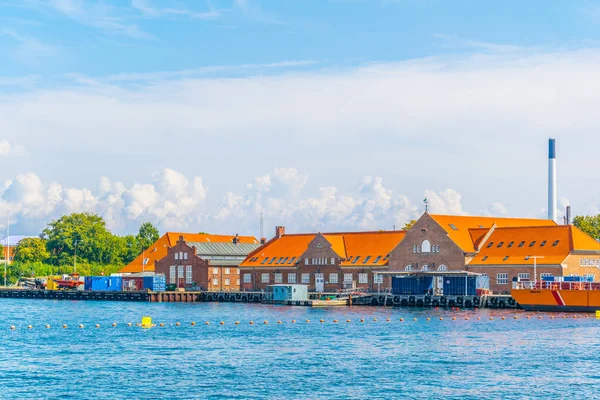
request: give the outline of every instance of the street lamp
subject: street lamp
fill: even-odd
[[[528,257],[533,258],[534,262],[534,285],[537,285],[537,258],[542,259],[545,257],[543,256],[537,256],[533,255],[535,256],[530,256]]]

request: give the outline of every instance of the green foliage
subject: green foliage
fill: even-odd
[[[573,224],[587,234],[596,240],[600,240],[600,214],[595,216],[576,216],[573,220]]]
[[[409,230],[416,222],[416,220],[411,220],[408,222],[406,222],[402,229],[403,230]]]
[[[14,262],[8,265],[7,274],[7,280],[9,284],[14,284],[22,277],[44,277],[58,275],[69,274],[73,274],[73,265],[55,265],[37,262],[32,263],[20,262]],[[107,276],[120,270],[122,265],[84,264],[77,263],[77,272],[82,276],[98,276],[103,274]]]
[[[0,256],[3,256],[4,254],[4,247],[0,242]]]
[[[16,262],[31,263],[40,263],[46,261],[50,255],[47,250],[45,240],[40,238],[25,238],[20,241],[16,247],[13,260]]]
[[[160,237],[159,232],[150,222],[146,222],[142,224],[136,237],[140,248],[145,250],[158,240]]]

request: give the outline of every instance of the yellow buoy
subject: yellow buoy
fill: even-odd
[[[156,326],[156,325],[152,323],[152,318],[148,316],[143,316],[142,318],[142,322],[138,325],[140,326],[144,329],[148,329]],[[136,326],[138,326],[137,323]]]
[[[564,315],[561,317],[564,319],[567,317]]]
[[[11,326],[10,328],[11,330],[15,330],[16,329],[15,326]]]
[[[255,323],[252,321],[250,321],[249,324],[252,325]]]
[[[489,317],[489,320],[493,320],[493,317]]]
[[[96,328],[100,328],[100,325],[98,324],[95,325]]]
[[[320,319],[320,322],[322,323],[326,322],[322,319]]]
[[[128,323],[127,326],[131,327],[132,325],[132,323]]]
[[[527,316],[527,319],[530,319],[530,316]]]
[[[413,322],[414,320],[416,323],[417,319],[418,318],[413,318]]]
[[[32,325],[27,325],[29,326],[26,328],[31,329],[34,327]]]
[[[278,324],[282,324],[282,321],[278,320]]]
[[[205,325],[210,325],[210,323],[211,322],[207,321],[206,320]]]
[[[221,320],[220,325],[224,325],[224,321],[222,321]]]
[[[347,323],[350,323],[352,321],[349,319],[347,319]]]
[[[549,318],[553,319],[556,317],[552,316]]]
[[[241,323],[238,321],[236,321],[235,324],[238,325]]]
[[[63,326],[64,330],[65,329],[68,327],[65,323]]]
[[[50,325],[48,324],[44,326],[48,329],[50,328]]]
[[[263,323],[266,325],[267,323],[268,325],[268,321],[266,319]]]
[[[180,326],[180,322],[176,322],[175,326],[176,324],[176,326]]]
[[[81,323],[79,326],[80,329],[83,329],[84,327],[83,323],[82,325]]]
[[[115,323],[113,323],[112,326],[115,327],[118,325]]]
[[[514,316],[515,321],[517,318],[518,320],[518,316]]]
[[[432,319],[429,317],[425,319],[428,321],[429,321]]]
[[[193,326],[197,325],[196,324],[196,323],[192,321],[191,324]]]
[[[465,317],[465,320],[469,320],[469,317]]]
[[[453,319],[455,322],[456,318],[457,317],[452,317],[452,321]]]
[[[373,322],[377,322],[377,318],[372,319],[375,321]]]
[[[364,319],[360,319],[360,322],[363,323],[364,323],[365,320]]]
[[[400,322],[404,322],[404,319],[402,318],[400,318]]]
[[[386,318],[386,321],[389,322],[390,322],[390,318]]]
[[[296,320],[293,320],[290,322],[295,323],[296,323]]]
[[[439,320],[442,321],[443,319],[443,317],[440,317]]]

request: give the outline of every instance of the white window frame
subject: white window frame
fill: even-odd
[[[446,272],[448,271],[448,267],[444,264],[442,264],[438,267],[438,271],[441,272]]]
[[[213,286],[218,286],[219,284],[219,279],[217,278],[213,278],[212,281]]]
[[[188,258],[188,253],[186,252],[182,255],[184,255],[184,258],[182,259],[187,260]]]
[[[174,257],[175,261],[176,260],[180,259],[178,257],[179,253],[177,252],[175,252]]]
[[[184,268],[186,268],[185,275],[186,273],[185,280],[186,284],[192,284],[192,266],[190,265],[188,265]]]
[[[183,265],[179,265],[178,268],[178,279],[180,279],[185,278],[184,273],[184,267]]]
[[[338,273],[330,273],[329,276],[329,283],[333,284],[337,284],[338,282]]]
[[[283,273],[274,273],[274,283],[277,284],[282,284],[283,282]]]
[[[218,275],[219,273],[219,268],[217,267],[213,267],[213,275]]]
[[[245,273],[244,276],[244,283],[251,283],[252,281],[252,275],[249,273]]]
[[[422,253],[431,253],[432,251],[431,246],[432,248],[431,242],[428,240],[426,239],[421,242],[421,246],[420,248]]]
[[[226,275],[230,275],[230,268],[224,268],[224,274]]]
[[[344,283],[349,283],[353,282],[353,273],[344,273]]]
[[[368,273],[358,273],[358,283],[361,284],[368,284]]]
[[[176,272],[176,266],[172,265],[171,267],[170,265],[170,282],[171,284],[175,284],[177,283]]]
[[[230,278],[225,278],[224,281],[224,286],[230,286],[231,282]]]
[[[288,273],[288,283],[292,283],[294,284],[296,283],[296,279],[297,277],[296,273]]]
[[[531,275],[529,275],[531,274],[527,272],[525,273],[518,273],[518,278],[520,279],[529,280]]]
[[[499,273],[498,272],[496,282],[497,280],[497,284],[501,285],[508,284],[508,273]]]
[[[414,269],[413,265],[408,265],[405,267],[405,271],[409,272],[410,271],[414,271]]]
[[[270,283],[270,274],[268,273],[262,273],[261,276],[261,283]]]
[[[540,273],[540,279],[541,279],[545,277],[549,277],[554,275],[551,273]]]
[[[310,273],[302,273],[301,278],[301,283],[304,284],[310,284]]]

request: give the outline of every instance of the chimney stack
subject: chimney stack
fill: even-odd
[[[276,238],[281,238],[285,233],[285,226],[276,226],[276,230],[275,234]]]
[[[552,220],[556,222],[557,217],[556,212],[557,203],[556,172],[556,158],[555,139],[550,138],[549,141],[549,155],[548,178],[548,219]]]

